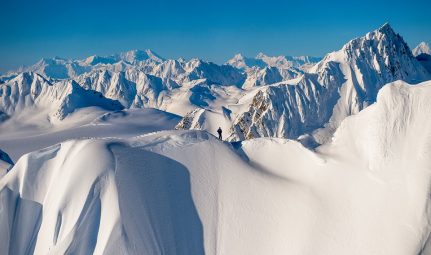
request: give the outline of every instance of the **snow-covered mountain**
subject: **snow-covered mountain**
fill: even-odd
[[[414,56],[419,56],[421,54],[426,54],[431,55],[431,50],[429,46],[426,42],[421,42],[420,44],[413,49],[413,51],[412,51]]]
[[[69,114],[81,108],[92,106],[96,106],[108,110],[119,110],[124,107],[117,101],[105,98],[102,94],[92,90],[86,90],[74,81],[63,80],[58,82],[52,83],[40,75],[35,73],[30,73],[24,72],[0,86],[0,109],[5,115],[26,118],[30,115],[44,115],[49,121],[54,122],[63,120]]]
[[[245,102],[241,102],[241,107],[230,107],[236,115],[232,123],[232,127],[229,131],[229,140],[240,140],[258,137],[278,137],[297,138],[302,135],[312,135],[320,143],[326,142],[345,117],[357,113],[369,105],[375,102],[377,93],[384,84],[397,80],[403,80],[413,84],[430,79],[431,76],[415,58],[401,36],[395,33],[388,23],[380,28],[361,37],[348,42],[341,50],[329,54],[306,73],[296,79],[267,86],[252,91]]]
[[[414,86],[398,81],[379,89],[376,103],[356,115],[343,120],[332,141],[314,152],[291,140],[272,138],[260,138],[232,144],[221,141],[204,131],[164,131],[136,136],[96,139],[83,138],[66,141],[22,156],[8,173],[0,179],[0,254],[7,254],[269,254],[325,254],[426,255],[431,253],[430,201],[431,109],[431,81]],[[120,113],[105,116],[98,120],[118,121],[118,128],[141,122],[143,118],[134,119]],[[107,124],[88,126],[96,131]]]
[[[150,60],[159,63],[163,62],[165,59],[161,57],[156,53],[151,50],[148,49],[143,51],[141,50],[134,50],[122,53],[118,54],[120,55],[114,56],[117,61],[121,60],[131,64],[137,63],[141,61],[145,61]]]
[[[179,87],[177,83],[172,80],[168,79],[164,81],[160,78],[134,69],[130,69],[126,71],[116,72],[105,70],[96,70],[78,77],[77,81],[82,87],[100,92],[108,98],[118,100],[124,107],[131,108],[149,107],[158,108],[160,107],[162,99],[161,93],[168,93],[169,91]]]

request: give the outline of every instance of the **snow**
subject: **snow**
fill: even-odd
[[[431,55],[431,51],[429,46],[426,42],[422,42],[414,48],[412,52],[413,52],[413,55],[417,57],[418,56],[422,54],[426,54]]]
[[[326,55],[322,60],[306,57],[268,56],[262,53],[252,59],[237,54],[223,66],[198,59],[165,59],[150,50],[135,50],[108,56],[92,56],[83,60],[43,59],[35,65],[0,76],[0,229],[0,254],[379,254],[422,255],[431,254],[430,196],[431,170],[431,82],[427,54],[416,55],[388,23],[378,29],[350,41],[339,50]],[[214,136],[218,127],[222,127],[224,142]]]
[[[259,138],[231,144],[219,140],[205,131],[174,131],[170,130],[132,136],[85,138],[66,141],[22,156],[5,176],[0,179],[0,224],[3,230],[0,236],[0,252],[47,254],[77,253],[110,254],[383,254],[419,254],[426,242],[431,229],[428,222],[430,210],[429,205],[431,139],[431,104],[428,99],[431,95],[431,81],[414,86],[398,81],[383,87],[379,92],[376,103],[342,122],[331,142],[312,151],[297,142],[280,138]],[[129,123],[135,116],[124,117],[122,112],[103,116],[93,123]]]
[[[69,139],[76,139],[92,137],[132,137],[143,133],[147,133],[174,128],[180,120],[179,116],[154,109],[134,109],[111,112],[102,111],[96,108],[86,108],[73,114],[60,124],[47,126],[36,127],[27,123],[14,122],[9,125],[4,125],[0,130],[0,144],[14,161],[18,160],[23,154],[36,150],[38,150]]]

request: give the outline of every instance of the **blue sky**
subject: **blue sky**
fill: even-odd
[[[0,72],[22,65],[29,65],[44,57],[82,58],[91,55],[106,55],[133,49],[151,49],[166,58],[190,57],[198,57],[218,63],[222,63],[235,54],[240,52],[248,56],[255,56],[259,51],[271,55],[303,55],[322,56],[326,53],[338,49],[347,41],[377,28],[388,20],[395,31],[401,34],[412,48],[422,41],[431,42],[431,1],[414,0],[410,1],[378,1],[374,0],[352,1],[278,1],[190,0],[181,1],[167,0],[155,1],[107,0],[103,1],[75,0],[0,0]]]

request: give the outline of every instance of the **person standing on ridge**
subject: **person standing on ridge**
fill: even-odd
[[[217,131],[218,135],[218,137],[221,141],[222,139],[222,130],[220,126]]]

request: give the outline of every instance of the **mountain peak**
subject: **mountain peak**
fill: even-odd
[[[142,61],[150,59],[157,62],[163,62],[165,59],[161,57],[150,49],[141,50],[137,49],[133,50],[131,50],[126,52],[120,53],[120,58],[125,61],[131,63],[135,61]]]
[[[431,50],[429,45],[425,42],[421,42],[420,44],[413,49],[413,51],[412,51],[414,56],[417,56],[421,54],[426,54],[431,55]]]
[[[240,53],[236,53],[238,54],[235,54],[233,58],[236,59],[242,59],[245,57]]]
[[[393,35],[397,34],[395,32],[388,22],[387,22],[383,24],[377,31],[384,34],[389,35]]]
[[[385,22],[379,29],[392,29],[392,27],[391,27],[389,22]]]

